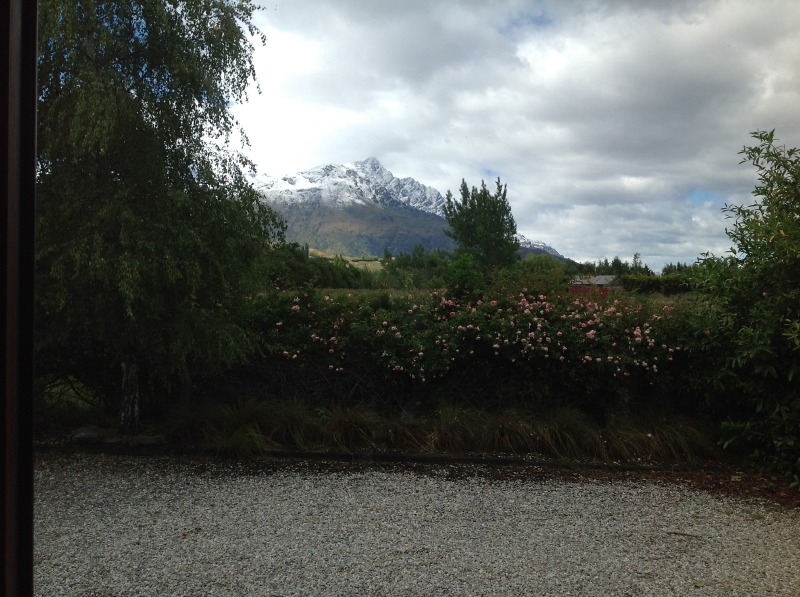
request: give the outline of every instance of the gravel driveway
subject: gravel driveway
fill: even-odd
[[[389,465],[320,466],[300,463],[259,466],[166,457],[137,458],[120,456],[39,454],[35,476],[35,580],[37,596],[150,596],[505,595],[800,596],[800,516],[764,504],[717,497],[682,487],[652,483],[564,480],[547,473],[497,480],[485,468],[468,465],[408,468]]]

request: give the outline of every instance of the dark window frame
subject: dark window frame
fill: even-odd
[[[37,0],[0,0],[0,127],[6,140],[0,147],[0,236],[0,275],[2,279],[2,317],[0,324],[3,340],[3,366],[0,372],[4,403],[0,441],[3,453],[3,479],[2,558],[3,564],[0,574],[0,593],[9,597],[33,596],[33,388],[34,360],[33,325],[36,128],[37,14]]]

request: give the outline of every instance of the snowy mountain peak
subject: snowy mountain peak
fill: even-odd
[[[349,165],[362,172],[372,174],[374,178],[387,179],[394,178],[392,174],[381,165],[377,159],[373,157],[370,157],[365,160],[359,162],[355,162]]]
[[[522,234],[517,234],[516,237],[520,244],[520,247],[532,249],[538,249],[546,252],[560,259],[565,259],[558,251],[541,241],[531,240],[526,237]]]
[[[337,207],[357,203],[399,207],[405,205],[438,215],[443,216],[444,199],[438,191],[411,178],[398,179],[373,156],[365,160],[341,165],[329,164],[277,178],[267,176],[257,177],[252,181],[268,200],[284,203],[321,203]]]

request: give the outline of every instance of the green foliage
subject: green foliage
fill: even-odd
[[[609,263],[608,259],[599,260],[595,263],[590,261],[582,263],[578,263],[571,260],[566,260],[573,265],[581,275],[614,275],[618,276],[631,275],[653,276],[654,272],[645,264],[641,261],[641,257],[639,253],[634,253],[633,262],[623,261],[616,255]]]
[[[138,362],[144,389],[152,396],[163,396],[175,384],[197,372],[213,373],[245,360],[253,343],[241,324],[245,297],[255,292],[257,267],[270,245],[283,242],[283,221],[263,205],[241,171],[251,165],[239,154],[227,152],[221,146],[236,126],[228,108],[230,101],[241,101],[254,72],[248,35],[258,33],[249,21],[255,6],[246,0],[168,2],[44,1],[39,3],[39,64],[36,295],[38,374],[52,379],[70,375],[109,398],[119,386],[119,363],[125,353]]]
[[[473,255],[469,253],[463,253],[447,265],[446,279],[451,295],[460,298],[472,298],[476,299],[482,295],[485,290],[486,284],[485,277],[481,271],[477,266],[476,261]]]
[[[74,378],[69,376],[59,379],[37,379],[34,408],[37,428],[43,427],[48,428],[57,427],[74,429],[87,424],[104,425],[109,422],[109,414],[104,407],[103,398],[90,391]],[[116,419],[111,417],[112,422]]]
[[[790,475],[800,474],[800,353],[797,340],[798,323],[800,319],[800,157],[797,150],[776,146],[773,131],[752,133],[760,145],[744,148],[741,153],[758,169],[759,182],[754,191],[757,200],[748,206],[726,205],[723,210],[734,223],[727,232],[734,244],[728,256],[720,258],[705,254],[693,277],[698,289],[711,298],[706,315],[710,322],[706,349],[717,355],[721,366],[715,380],[720,389],[734,390],[744,398],[745,418],[732,421],[726,427],[729,433],[727,444],[745,442],[753,451],[751,455],[773,468]]]
[[[533,292],[545,294],[558,291],[565,292],[572,276],[567,265],[549,253],[540,255],[530,255],[513,268],[511,268],[510,275],[519,280]]]
[[[363,267],[354,266],[340,255],[336,255],[333,259],[308,255],[306,248],[294,242],[274,249],[266,254],[263,264],[262,277],[274,287],[295,289],[304,287],[327,288],[370,288],[375,284],[374,275]]]
[[[687,263],[683,263],[679,262],[676,264],[670,263],[666,264],[662,269],[661,275],[665,276],[673,274],[679,274],[688,270],[692,267]]]
[[[516,238],[516,226],[507,197],[507,187],[502,185],[497,178],[495,195],[490,194],[483,180],[480,189],[472,187],[471,192],[464,180],[460,188],[461,197],[460,201],[454,199],[450,191],[447,192],[444,213],[451,230],[445,231],[446,235],[457,243],[459,251],[471,254],[480,267],[485,268],[509,266],[519,259],[519,242]]]
[[[395,257],[386,249],[380,262],[383,268],[378,277],[378,285],[400,288],[436,288],[444,286],[450,257],[446,251],[439,249],[427,252],[421,244],[416,244],[410,255],[402,251]]]
[[[392,298],[388,292],[379,292],[369,295],[366,299],[367,306],[374,312],[380,310],[389,311],[392,307]]]
[[[309,262],[312,274],[311,282],[314,286],[322,288],[371,288],[374,284],[374,275],[364,267],[358,267],[348,262],[340,256],[336,256],[333,261],[318,257],[310,257]]]
[[[618,280],[626,291],[641,294],[662,294],[668,296],[688,292],[691,286],[690,279],[692,268],[686,264],[667,264],[662,270],[661,276],[657,274],[641,261],[640,253],[634,253],[633,262],[623,261],[617,255],[610,261],[606,259],[595,262],[578,263],[570,260],[567,261],[574,268],[578,275],[612,275],[617,276]]]
[[[619,279],[623,287],[627,291],[642,294],[651,294],[656,293],[669,296],[684,293],[690,290],[690,283],[687,276],[682,273],[672,273],[660,275],[637,273],[639,274],[628,274],[620,276]]]
[[[585,302],[566,295],[552,298],[509,286],[501,292],[493,288],[479,299],[443,291],[417,292],[393,297],[387,293],[357,295],[321,296],[314,291],[274,292],[253,299],[250,325],[259,334],[263,362],[253,361],[253,367],[271,371],[270,376],[295,380],[294,391],[322,400],[358,398],[387,405],[413,396],[425,403],[444,394],[457,396],[462,403],[485,404],[487,400],[502,399],[527,404],[577,404],[602,417],[605,408],[636,402],[680,386],[678,363],[684,359],[680,334],[684,329],[675,323],[675,315],[684,313],[669,303]]]

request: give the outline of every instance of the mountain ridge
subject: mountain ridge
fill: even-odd
[[[312,247],[329,253],[382,255],[384,248],[393,253],[410,252],[417,243],[429,251],[438,248],[452,251],[456,244],[443,233],[448,224],[444,218],[445,199],[439,191],[412,178],[397,178],[373,157],[364,160],[343,164],[327,164],[280,177],[262,176],[250,178],[267,204],[285,218],[287,225],[287,239],[292,242],[307,243]],[[533,241],[519,234],[521,253],[549,253],[560,259],[565,259],[556,250],[540,241]]]
[[[273,201],[324,203],[337,206],[372,202],[381,205],[396,206],[403,204],[443,217],[444,197],[434,188],[423,184],[409,177],[400,179],[384,168],[375,157],[370,157],[363,161],[344,164],[327,164],[277,178],[266,176],[255,179],[258,188]]]

